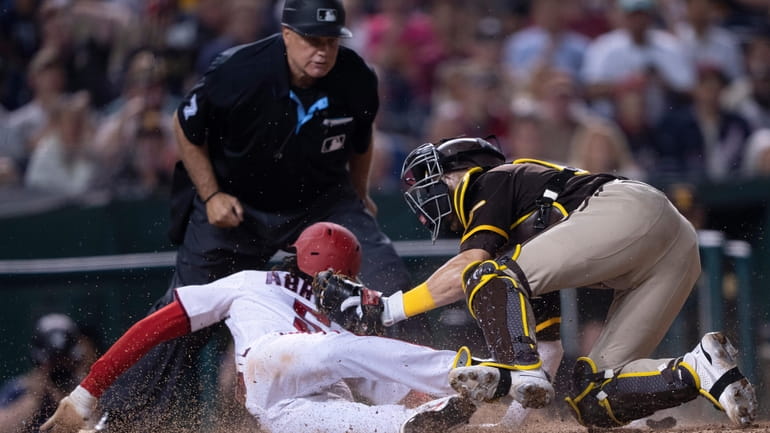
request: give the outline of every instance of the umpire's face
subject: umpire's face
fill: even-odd
[[[282,32],[287,54],[287,59],[292,77],[292,84],[301,87],[307,87],[311,85],[318,79],[328,74],[335,64],[339,47],[339,37],[302,35],[284,26]]]

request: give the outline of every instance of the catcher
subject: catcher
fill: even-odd
[[[274,433],[307,431],[307,425],[319,432],[362,431],[417,433],[445,430],[467,423],[476,409],[474,402],[455,393],[449,385],[447,375],[454,364],[471,362],[457,359],[454,351],[440,351],[387,338],[354,335],[316,310],[312,275],[319,274],[319,281],[329,280],[332,270],[351,276],[358,273],[361,261],[360,246],[353,234],[342,226],[323,221],[305,229],[295,243],[296,255],[288,256],[281,271],[243,271],[205,285],[184,286],[177,289],[175,301],[135,324],[93,365],[87,377],[66,397],[61,400],[55,413],[40,430],[55,433],[75,432],[95,422],[98,398],[119,376],[156,344],[224,321],[233,335],[238,382],[237,397],[265,430]],[[442,397],[412,409],[398,404],[411,390]],[[352,328],[355,315],[332,312],[342,324]],[[351,395],[359,396],[375,405],[355,402]]]
[[[435,238],[445,229],[461,230],[460,253],[445,263],[422,284],[409,291],[383,298],[367,288],[341,303],[342,308],[354,308],[362,321],[376,320],[387,325],[464,298],[481,329],[495,361],[456,368],[449,374],[453,388],[476,399],[493,400],[509,394],[526,407],[543,407],[553,399],[553,388],[544,372],[532,316],[531,300],[567,287],[594,287],[615,289],[615,296],[602,332],[588,356],[579,358],[574,366],[573,383],[567,402],[578,421],[585,426],[615,427],[703,396],[741,427],[755,420],[757,403],[753,387],[736,366],[737,351],[722,333],[707,333],[692,351],[671,359],[646,359],[660,342],[688,296],[701,271],[696,232],[661,192],[646,184],[608,174],[596,174],[535,160],[519,160],[507,165],[500,150],[482,138],[459,138],[417,147],[406,158],[402,172],[407,203]],[[345,286],[342,279],[329,287]]]

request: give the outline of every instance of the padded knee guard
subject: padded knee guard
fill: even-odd
[[[488,347],[493,358],[500,363],[494,365],[502,368],[523,370],[539,368],[542,364],[537,351],[535,320],[528,298],[529,294],[525,283],[505,266],[493,260],[489,260],[482,262],[476,262],[467,267],[463,274],[464,287],[470,312],[482,330]]]
[[[646,372],[637,372],[616,374],[611,370],[598,372],[595,364],[590,358],[580,357],[575,365],[573,372],[573,386],[570,397],[564,399],[573,410],[573,414],[582,425],[608,428],[622,426],[634,420],[648,416],[659,410],[674,407],[694,399],[700,394],[690,370],[681,365],[682,358],[674,359],[657,370]]]

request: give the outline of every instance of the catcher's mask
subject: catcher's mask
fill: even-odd
[[[361,259],[361,247],[355,235],[343,226],[328,222],[320,222],[308,226],[299,236],[292,246],[296,250],[297,264],[301,271],[311,276],[323,271],[330,269],[352,278],[356,277],[360,269]]]
[[[401,176],[405,189],[404,195],[407,203],[423,225],[430,231],[432,240],[436,240],[441,228],[441,221],[453,211],[448,187],[442,180],[443,173],[475,167],[490,168],[505,163],[505,157],[499,149],[483,138],[466,138],[462,137],[442,141],[437,145],[426,143],[416,148],[406,157],[402,170]]]

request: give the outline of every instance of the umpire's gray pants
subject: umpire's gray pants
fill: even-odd
[[[569,287],[605,287],[617,290],[603,330],[589,355],[599,370],[621,368],[633,360],[649,356],[662,339],[686,300],[700,273],[700,263],[696,231],[660,191],[644,183],[628,180],[618,180],[606,184],[563,221],[525,244],[517,261],[527,277],[534,296]]]

